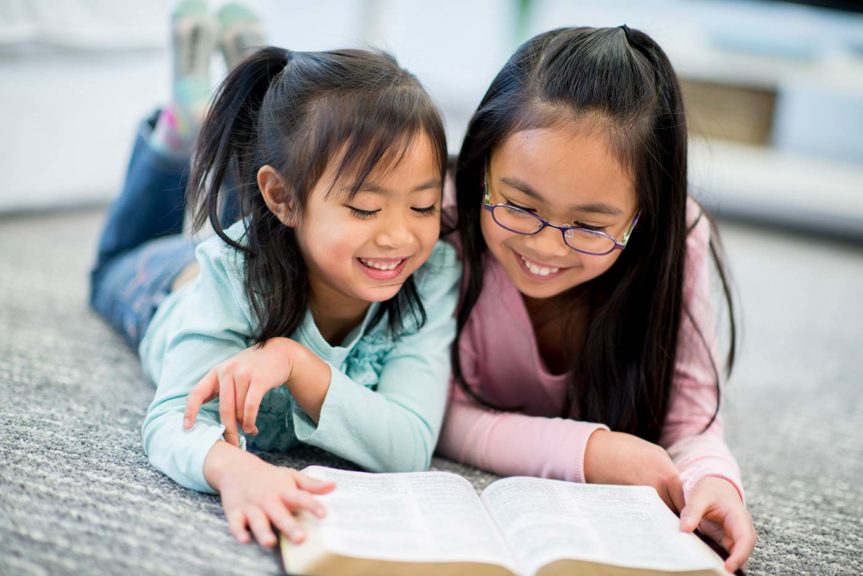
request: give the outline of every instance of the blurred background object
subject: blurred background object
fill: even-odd
[[[323,0],[314,2],[261,0],[248,3],[262,15],[271,43],[298,50],[373,45],[389,50],[424,82],[444,110],[452,153],[457,151],[469,117],[495,73],[519,43],[537,32],[565,25],[628,25],[647,31],[665,48],[682,78],[692,137],[692,179],[694,195],[718,214],[804,230],[863,242],[863,3],[839,0],[803,2],[724,0],[567,1],[543,0],[440,0]],[[119,188],[136,119],[166,99],[169,90],[168,19],[170,0],[0,0],[0,213],[105,204]],[[214,60],[215,79],[221,63]]]

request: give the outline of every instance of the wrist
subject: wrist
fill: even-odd
[[[596,428],[590,435],[585,446],[583,461],[583,473],[585,482],[590,483],[600,482],[597,472],[598,460],[602,458],[600,445],[604,439],[603,436],[612,433],[604,428]]]
[[[230,470],[243,466],[245,460],[257,460],[255,456],[222,440],[218,440],[213,446],[205,458],[203,470],[205,479],[210,486],[220,493],[226,477]]]
[[[701,477],[695,484],[696,488],[700,486],[711,491],[712,493],[725,495],[729,498],[738,498],[742,504],[746,502],[740,489],[734,481],[727,477],[717,474],[711,474]]]

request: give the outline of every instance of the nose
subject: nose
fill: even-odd
[[[413,247],[416,241],[416,236],[410,226],[410,223],[407,217],[399,213],[395,213],[391,217],[381,220],[375,235],[375,241],[377,245],[383,248],[397,250]]]
[[[564,241],[561,231],[546,225],[546,227],[539,232],[531,236],[525,236],[525,244],[534,252],[537,257],[549,260],[563,258],[569,255],[571,250]]]

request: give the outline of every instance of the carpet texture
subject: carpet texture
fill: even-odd
[[[0,219],[0,574],[279,574],[282,568],[276,553],[237,543],[229,536],[218,498],[184,490],[149,466],[141,446],[140,426],[153,390],[142,374],[134,354],[86,306],[88,270],[103,214],[102,210]],[[743,338],[739,364],[725,391],[723,410],[729,442],[741,464],[749,505],[759,537],[747,574],[863,574],[863,432],[863,394],[860,386],[863,373],[863,250],[727,225],[722,226],[743,309]],[[340,464],[320,451],[306,450],[270,458],[273,462],[300,467],[313,463]],[[493,479],[492,475],[436,458],[434,468],[457,471],[481,487]]]

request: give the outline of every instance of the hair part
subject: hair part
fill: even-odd
[[[483,288],[483,259],[489,256],[479,225],[484,171],[491,154],[508,137],[522,130],[554,127],[575,122],[590,130],[598,128],[605,132],[615,157],[632,176],[641,216],[632,241],[608,271],[578,288],[587,297],[590,308],[583,345],[577,354],[575,348],[562,416],[604,423],[612,428],[655,442],[659,437],[667,414],[684,303],[683,282],[686,251],[687,159],[687,128],[679,84],[669,60],[659,46],[645,33],[625,27],[611,28],[567,28],[548,31],[529,40],[518,49],[495,78],[469,124],[458,162],[456,178],[459,238],[464,252],[464,297],[456,319],[459,339]],[[462,376],[458,345],[453,347],[453,364],[457,381],[464,391],[481,404],[498,409],[518,408],[493,405],[468,386]],[[721,273],[732,319],[732,336],[728,367],[733,363],[734,345],[733,311],[721,260],[711,243],[711,252]],[[719,374],[716,370],[716,387],[719,394]]]
[[[386,53],[351,49],[322,52],[294,52],[269,46],[256,52],[235,68],[220,85],[199,136],[188,189],[188,202],[194,216],[193,226],[196,231],[209,221],[216,234],[227,244],[245,255],[245,291],[259,324],[253,338],[259,344],[272,337],[290,335],[302,322],[310,301],[307,268],[293,229],[283,224],[267,206],[258,187],[257,174],[262,166],[271,165],[285,181],[285,193],[300,219],[309,194],[332,162],[338,162],[335,182],[352,177],[351,198],[374,170],[387,170],[402,160],[414,139],[425,133],[433,146],[443,181],[447,156],[445,134],[440,114],[419,81]],[[413,279],[409,278],[397,295],[384,303],[368,326],[373,326],[388,314],[389,329],[395,334],[404,329],[403,318],[410,313],[418,330],[427,318]],[[218,213],[227,195],[234,195],[240,220],[245,221],[245,235],[239,242],[228,236]]]

